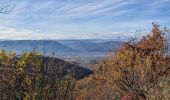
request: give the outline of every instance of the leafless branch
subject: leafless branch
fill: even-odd
[[[12,5],[12,0],[9,0],[9,3],[5,6],[1,8],[0,9],[0,13],[6,14],[9,13],[14,9],[15,5],[13,3]]]

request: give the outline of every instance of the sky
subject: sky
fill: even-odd
[[[31,40],[52,39],[52,40],[59,39],[110,39],[127,37],[134,36],[139,36],[147,34],[151,30],[152,22],[157,22],[163,27],[170,28],[170,0],[12,0],[11,4],[9,9],[13,9],[8,13],[4,14],[0,14],[0,39],[25,40]],[[3,7],[9,4],[9,0],[0,0],[0,7]]]

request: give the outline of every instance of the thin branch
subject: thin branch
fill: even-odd
[[[1,8],[0,9],[0,13],[6,14],[9,13],[14,9],[15,5],[16,4],[12,5],[12,0],[9,0],[9,4]]]

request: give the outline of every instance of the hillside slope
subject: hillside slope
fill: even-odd
[[[81,79],[87,76],[88,76],[93,73],[93,71],[87,68],[82,67],[76,64],[71,63],[58,58],[44,57],[44,61],[47,63],[51,63],[52,61],[52,66],[56,67],[51,69],[54,69],[52,70],[58,72],[59,76],[63,77],[64,76],[68,74],[69,73],[73,74],[76,79]],[[51,68],[51,66],[48,67]]]

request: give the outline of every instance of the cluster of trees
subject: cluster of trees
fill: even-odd
[[[167,73],[170,69],[167,52],[168,50],[168,44],[165,36],[168,32],[165,28],[161,30],[159,25],[153,24],[153,28],[150,35],[143,37],[140,41],[136,41],[133,39],[129,42],[123,44],[118,51],[100,63],[98,64],[99,68],[93,75],[82,80],[76,80],[71,73],[65,75],[61,74],[61,66],[57,66],[60,65],[50,57],[45,59],[42,54],[34,50],[31,52],[26,52],[19,56],[12,52],[8,51],[1,50],[0,53],[0,100],[24,100],[22,99],[30,100],[74,100],[110,100],[114,99],[123,100],[163,100],[170,99],[163,91],[160,85],[161,80],[166,77]],[[10,11],[9,8],[11,6],[11,2],[10,4],[0,9],[0,13],[5,13]]]
[[[160,26],[156,24],[153,24],[153,28],[151,32],[152,33],[148,35],[143,37],[140,41],[136,41],[133,39],[129,42],[123,44],[117,52],[117,53],[113,54],[105,60],[100,63],[98,71],[95,74],[88,78],[83,80],[78,83],[79,84],[77,88],[81,90],[78,95],[79,100],[88,100],[89,98],[92,100],[116,100],[114,99],[123,100],[164,100],[169,99],[167,95],[163,93],[162,87],[160,87],[160,83],[163,78],[166,78],[167,72],[169,71],[170,67],[168,64],[168,56],[167,52],[168,48],[168,44],[166,39],[165,34],[169,34],[166,28],[160,30]]]
[[[61,71],[63,66],[58,66],[60,62],[55,62],[54,63],[53,58],[47,58],[43,57],[40,53],[35,51],[35,50],[31,52],[26,52],[19,56],[12,52],[1,50],[0,53],[0,99],[3,100],[24,100],[22,99],[31,100],[35,100],[33,99],[40,100],[60,100],[71,99],[75,83],[75,80],[72,74],[63,75]]]

